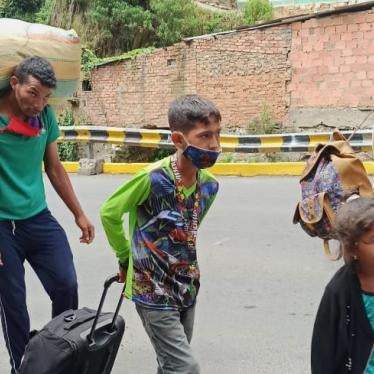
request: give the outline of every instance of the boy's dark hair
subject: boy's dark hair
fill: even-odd
[[[206,124],[212,121],[221,122],[221,114],[214,104],[210,101],[198,95],[186,95],[178,98],[171,103],[168,112],[168,120],[171,131],[180,131],[184,133],[188,133],[192,129],[200,122]]]
[[[341,250],[344,254],[345,260],[349,261],[354,254],[354,250],[357,242],[360,240],[361,236],[374,227],[374,199],[370,198],[363,198],[359,197],[351,201],[344,203],[337,212],[335,229],[337,237],[341,246]]]
[[[32,56],[24,59],[16,68],[14,74],[18,80],[21,84],[26,83],[30,75],[36,79],[39,80],[42,85],[52,89],[56,88],[56,79],[54,71],[52,65],[45,59],[41,57],[37,56]]]

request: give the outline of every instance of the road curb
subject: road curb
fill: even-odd
[[[261,175],[276,176],[300,176],[305,166],[305,162],[277,162],[275,163],[219,163],[209,169],[214,175],[229,176],[257,176]],[[103,173],[108,174],[133,174],[148,165],[148,163],[105,163],[103,167]],[[70,173],[76,173],[79,169],[79,162],[63,162],[66,171]],[[363,163],[369,175],[370,174],[374,174],[374,161],[368,161]]]

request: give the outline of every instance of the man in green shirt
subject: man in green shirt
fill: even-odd
[[[21,361],[25,347],[29,339],[30,323],[27,310],[24,271],[24,260],[28,261],[42,283],[52,302],[52,318],[70,308],[74,309],[78,308],[77,280],[71,251],[65,232],[47,208],[42,175],[42,162],[44,161],[45,171],[53,187],[73,214],[77,225],[82,231],[81,242],[90,243],[94,237],[94,228],[85,215],[80,205],[67,175],[59,159],[56,141],[60,133],[53,111],[47,104],[48,99],[56,85],[56,79],[52,66],[45,59],[34,56],[25,59],[19,64],[10,80],[9,88],[0,97],[0,312],[3,332],[10,358],[12,373],[16,373]]]
[[[210,101],[195,95],[186,95],[174,101],[169,110],[169,124],[172,132],[170,137],[178,150],[175,154],[151,165],[137,174],[134,178],[120,187],[104,204],[101,209],[102,222],[109,241],[119,261],[120,267],[120,281],[127,281],[125,295],[135,302],[137,311],[156,351],[159,374],[198,374],[200,369],[190,347],[193,328],[196,299],[200,284],[200,274],[196,252],[196,242],[197,230],[216,196],[218,189],[218,182],[205,168],[214,165],[220,151],[220,126],[221,116],[217,108]],[[129,240],[124,236],[123,215],[129,212]]]

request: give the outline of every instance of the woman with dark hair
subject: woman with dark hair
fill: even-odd
[[[374,199],[357,197],[359,195],[353,195],[338,211],[336,219],[336,232],[346,264],[338,270],[326,287],[319,307],[314,326],[312,342],[311,361],[312,374],[342,374],[346,373],[361,374],[367,374],[374,373],[374,356],[373,352],[374,338]]]

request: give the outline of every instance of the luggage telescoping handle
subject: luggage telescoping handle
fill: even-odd
[[[104,283],[104,290],[102,294],[98,309],[90,332],[87,338],[90,344],[93,342],[93,337],[94,333],[102,308],[108,290],[111,285],[119,280],[119,275],[117,274],[106,279]],[[122,304],[124,298],[124,294],[125,284],[121,293],[121,295],[117,305],[109,331],[113,331],[114,330],[115,322]]]

